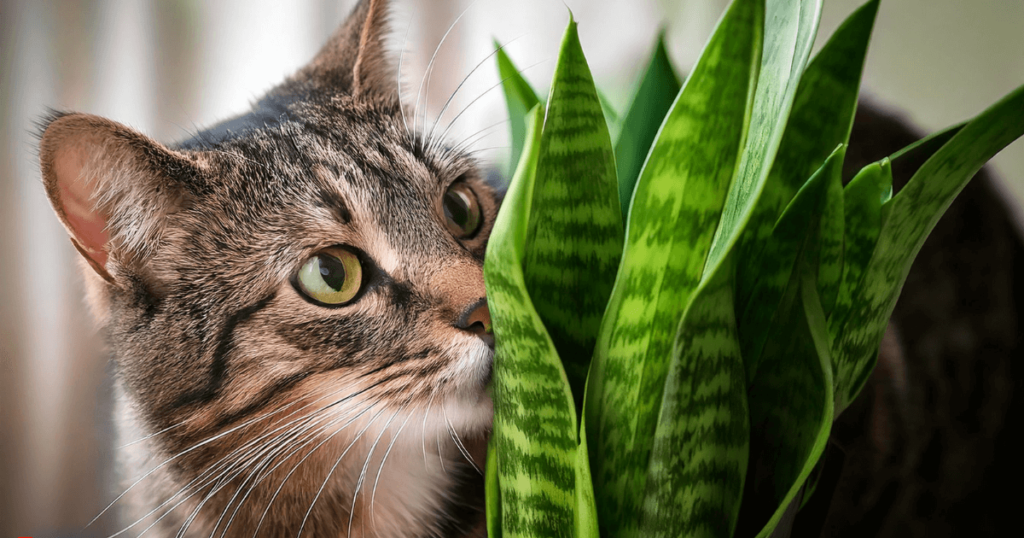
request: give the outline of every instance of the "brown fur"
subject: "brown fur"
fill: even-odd
[[[120,455],[125,472],[124,523],[139,531],[153,523],[152,535],[170,535],[185,527],[197,537],[227,530],[229,535],[295,536],[301,525],[306,536],[448,536],[480,531],[482,487],[478,472],[491,419],[488,384],[492,351],[487,341],[460,324],[485,296],[481,269],[484,247],[498,206],[494,194],[466,155],[404,130],[395,79],[383,47],[385,1],[362,1],[344,25],[310,64],[269,94],[253,111],[170,149],[110,120],[83,114],[56,114],[44,129],[40,154],[44,183],[56,213],[89,266],[89,299],[107,337],[117,365],[121,434],[128,446]],[[303,298],[293,281],[298,270],[318,250],[342,244],[360,254],[366,276],[356,301],[338,308],[325,308]],[[447,230],[441,201],[447,186],[463,180],[480,198],[484,223],[474,236],[460,241]]]

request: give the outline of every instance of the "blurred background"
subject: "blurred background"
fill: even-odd
[[[216,0],[0,0],[0,536],[105,535],[116,530],[104,521],[84,532],[81,528],[118,494],[108,480],[112,474],[111,368],[84,305],[75,253],[42,193],[36,156],[35,122],[51,107],[102,114],[169,143],[187,137],[201,127],[243,111],[263,92],[308,60],[353,6],[354,0]],[[414,99],[434,49],[451,26],[437,57],[420,109],[431,123],[461,80],[472,72],[440,122],[443,127],[464,109],[449,133],[454,140],[479,139],[473,146],[484,162],[500,165],[508,148],[505,111],[491,52],[496,38],[540,91],[547,86],[567,16],[565,5],[575,12],[583,45],[598,82],[621,112],[660,27],[665,26],[670,53],[681,72],[690,68],[727,0],[476,0],[395,0],[393,50],[402,56],[402,76],[407,104]],[[862,87],[866,97],[930,132],[970,117],[1024,82],[1024,1],[892,0],[882,3]],[[1017,141],[991,163],[1015,208],[1024,200],[1024,143]],[[826,0],[819,44],[862,0]]]

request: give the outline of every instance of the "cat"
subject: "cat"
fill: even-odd
[[[498,197],[469,153],[409,130],[392,62],[385,48],[388,10],[387,0],[362,0],[312,61],[257,102],[251,111],[168,147],[113,121],[82,113],[54,113],[43,123],[39,159],[46,194],[84,262],[89,307],[104,332],[115,363],[123,495],[113,505],[131,531],[154,536],[214,536],[441,536],[483,535],[483,460],[492,414],[488,388],[494,351],[481,268],[485,247],[498,207]]]

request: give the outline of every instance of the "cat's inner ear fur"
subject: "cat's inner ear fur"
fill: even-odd
[[[159,244],[166,217],[182,207],[189,192],[179,180],[183,177],[199,178],[201,165],[196,157],[176,152],[123,125],[97,116],[74,113],[52,117],[45,127],[40,140],[40,165],[46,192],[55,211],[77,249],[97,274],[110,283],[117,284],[117,267],[138,266],[153,253]]]
[[[347,19],[318,53],[314,59],[297,73],[293,82],[311,82],[317,86],[348,92],[354,97],[397,104],[399,90],[396,72],[393,67],[386,45],[389,29],[389,8],[387,0],[360,0]]]

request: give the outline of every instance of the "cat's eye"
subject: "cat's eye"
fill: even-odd
[[[299,270],[296,280],[301,292],[314,301],[327,305],[337,305],[345,303],[353,299],[359,291],[363,280],[362,265],[357,255],[351,251],[341,247],[331,247],[318,252],[307,260]]]
[[[461,239],[470,237],[479,229],[482,219],[480,204],[474,192],[465,183],[457,182],[449,187],[444,195],[442,203],[447,227],[454,236]]]

